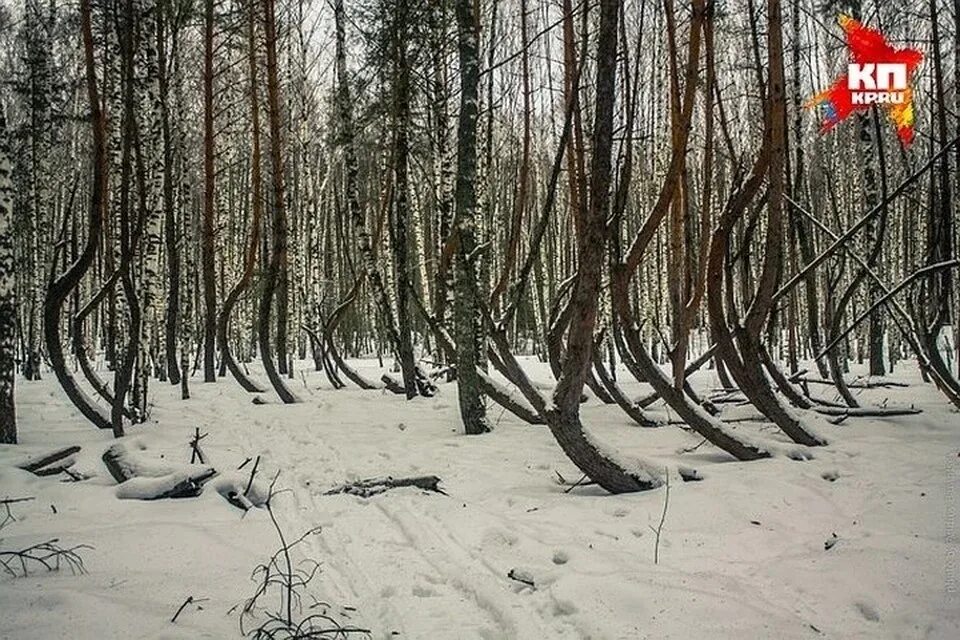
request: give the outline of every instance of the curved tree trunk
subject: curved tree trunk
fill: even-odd
[[[632,319],[628,307],[626,291],[619,285],[616,299],[620,306],[619,313],[624,323],[623,332],[627,347],[646,379],[660,395],[680,416],[692,429],[716,446],[738,459],[747,461],[770,457],[770,453],[759,444],[734,434],[719,420],[711,415],[703,408],[688,400],[683,390],[675,388],[674,381],[667,377],[646,351],[641,342],[639,331],[625,321]]]
[[[248,392],[259,393],[265,390],[254,382],[241,370],[233,356],[229,343],[228,332],[231,314],[236,303],[248,288],[254,274],[260,242],[260,232],[262,213],[262,192],[259,99],[258,90],[255,29],[256,17],[255,4],[252,0],[249,4],[248,33],[248,47],[252,141],[251,174],[251,200],[252,216],[248,243],[246,248],[243,272],[241,277],[228,294],[222,307],[217,329],[218,341],[224,364],[240,385]]]
[[[644,409],[639,403],[629,399],[614,379],[607,371],[603,362],[601,346],[603,341],[603,332],[595,339],[592,357],[593,365],[597,372],[599,381],[604,387],[616,404],[633,420],[641,427],[655,427],[659,426],[655,420],[645,415]]]
[[[708,17],[706,6],[702,1],[695,2],[688,48],[683,97],[674,101],[674,109],[678,111],[670,165],[650,216],[638,232],[623,264],[614,266],[611,271],[611,285],[614,308],[619,320],[619,335],[615,336],[625,365],[637,379],[651,384],[656,392],[636,403],[642,408],[660,396],[686,421],[688,425],[715,445],[742,461],[768,457],[769,453],[759,446],[735,437],[721,422],[710,415],[696,400],[685,383],[687,368],[674,372],[673,381],[666,376],[644,347],[629,302],[629,280],[639,267],[644,252],[670,208],[671,203],[676,194],[676,183],[681,177],[693,109],[702,30]],[[668,16],[672,16],[672,5],[668,5]],[[696,294],[691,301],[697,303]]]
[[[98,428],[111,429],[112,423],[77,384],[66,364],[60,332],[61,311],[66,298],[78,284],[93,262],[99,249],[105,215],[106,167],[106,124],[100,102],[95,63],[94,40],[92,30],[91,0],[80,0],[81,31],[83,40],[88,100],[91,111],[93,170],[93,178],[87,224],[87,240],[79,257],[66,271],[51,282],[46,294],[44,305],[44,336],[53,370],[64,391],[80,412]]]
[[[740,388],[755,407],[777,425],[786,435],[799,444],[814,446],[826,444],[825,440],[808,430],[775,396],[762,369],[759,340],[775,299],[780,263],[784,192],[785,114],[780,7],[776,0],[769,0],[768,5],[768,41],[770,76],[770,94],[766,99],[764,141],[749,178],[733,195],[721,218],[711,243],[708,265],[708,308],[712,331],[717,340],[718,351]],[[723,309],[723,285],[729,239],[733,226],[756,195],[766,177],[769,177],[767,212],[767,232],[762,272],[751,304],[742,325],[737,324],[731,335]]]
[[[338,369],[342,371],[346,377],[363,390],[375,390],[382,387],[365,378],[344,361],[335,344],[334,332],[339,323],[358,296],[365,277],[361,275],[356,281],[352,289],[338,307],[333,310],[330,317],[324,324],[320,343],[321,348],[325,345],[326,349]],[[333,378],[330,383],[334,384]]]
[[[601,292],[600,284],[606,241],[606,213],[610,195],[612,149],[619,4],[616,0],[601,0],[597,52],[597,73],[589,204],[580,213],[582,226],[578,238],[577,280],[572,293],[572,309],[565,357],[561,374],[550,405],[527,383],[526,393],[544,417],[555,438],[569,458],[591,479],[610,492],[617,493],[653,489],[662,483],[657,473],[642,465],[629,469],[617,461],[586,433],[579,416],[580,396],[590,370],[593,347],[593,335]],[[502,357],[515,363],[512,354],[506,352]]]
[[[336,41],[335,66],[338,80],[336,102],[340,141],[343,146],[346,177],[346,199],[348,212],[355,230],[366,280],[371,287],[376,307],[386,328],[391,347],[397,355],[400,350],[400,333],[392,311],[384,282],[377,264],[374,241],[364,219],[363,211],[360,205],[358,179],[359,170],[354,132],[352,104],[347,74],[345,33],[346,21],[343,0],[336,0],[334,6]],[[385,207],[392,196],[392,184],[385,192]]]
[[[273,193],[272,244],[270,260],[264,274],[263,288],[258,316],[258,340],[264,368],[274,389],[283,402],[288,404],[297,402],[296,398],[286,385],[279,373],[274,362],[271,341],[271,313],[275,292],[287,252],[287,234],[286,205],[284,189],[284,168],[282,158],[279,85],[277,66],[275,7],[274,0],[262,0],[266,42],[267,76]]]
[[[135,121],[134,69],[136,20],[134,13],[133,0],[126,0],[124,7],[124,32],[119,34],[123,71],[123,98],[121,168],[119,213],[120,217],[119,233],[121,263],[119,270],[124,299],[128,307],[130,322],[127,344],[121,353],[120,365],[116,368],[114,383],[114,397],[111,407],[111,419],[114,435],[118,437],[124,436],[124,423],[126,397],[131,388],[142,330],[142,317],[139,299],[133,280],[132,265],[135,248],[132,212],[135,206],[131,194],[133,178],[133,145],[138,133]]]
[[[99,375],[94,369],[87,352],[88,348],[85,333],[85,323],[87,318],[103,301],[109,294],[120,278],[121,270],[124,266],[122,262],[119,268],[114,271],[96,294],[82,307],[75,313],[72,322],[72,349],[80,369],[89,383],[108,405],[112,406],[114,402],[114,395],[108,384]],[[125,407],[125,416],[133,421],[134,414]]]
[[[481,369],[477,367],[478,383],[482,393],[526,423],[533,425],[545,424],[537,409],[529,407],[518,401],[506,390]],[[439,319],[434,317],[429,314],[422,300],[414,293],[413,301],[436,339],[437,343],[444,352],[449,362],[456,362],[458,350],[454,340],[440,323]],[[526,398],[527,394],[520,386],[523,382],[515,377],[513,372],[501,358],[490,359],[498,369],[508,380],[519,388]],[[491,339],[496,345],[500,333],[493,331],[489,334]],[[509,349],[504,340],[501,351]]]

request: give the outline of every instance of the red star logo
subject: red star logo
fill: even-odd
[[[902,70],[905,86],[894,92],[881,91],[877,92],[861,91],[850,88],[850,74],[844,74],[827,89],[819,93],[806,103],[805,108],[817,108],[823,113],[822,132],[828,131],[855,112],[868,111],[874,103],[881,106],[896,129],[898,137],[904,146],[908,146],[914,138],[914,117],[911,82],[923,56],[919,50],[908,48],[897,48],[889,44],[885,36],[878,31],[867,27],[847,16],[840,16],[839,23],[844,30],[851,61],[866,71],[881,68]]]

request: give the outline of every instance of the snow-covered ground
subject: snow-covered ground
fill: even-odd
[[[245,479],[251,465],[235,471],[246,458],[261,455],[261,481],[282,470],[275,510],[288,538],[320,525],[295,552],[297,561],[311,557],[322,564],[303,606],[322,601],[341,622],[371,629],[371,638],[448,639],[659,639],[960,638],[960,417],[905,363],[894,375],[912,386],[863,391],[865,403],[916,404],[924,413],[889,419],[853,419],[819,428],[831,441],[803,463],[784,457],[742,464],[705,444],[688,453],[701,439],[675,426],[636,428],[620,410],[591,400],[583,408],[584,421],[596,437],[626,455],[640,455],[670,470],[669,506],[655,565],[653,532],[664,507],[665,490],[613,497],[590,485],[567,491],[557,476],[574,483],[580,476],[544,427],[530,427],[493,408],[494,433],[475,438],[460,435],[455,385],[442,385],[436,398],[408,401],[384,392],[330,389],[325,379],[300,362],[307,374],[291,381],[303,403],[258,405],[231,379],[212,384],[192,383],[193,399],[181,402],[178,390],[154,381],[150,421],[129,433],[159,463],[189,463],[189,440],[197,426],[206,436],[202,447],[222,477]],[[38,572],[24,578],[0,577],[0,637],[12,639],[239,638],[236,606],[255,591],[250,572],[279,546],[266,510],[254,509],[244,517],[210,486],[196,499],[155,501],[121,500],[99,457],[113,439],[84,422],[48,373],[42,382],[18,382],[17,399],[23,445],[0,448],[0,498],[32,496],[36,499],[12,507],[17,520],[0,531],[0,549],[13,549],[54,537],[66,545],[86,543],[84,575]],[[343,481],[385,475],[436,474],[448,496],[400,488],[369,499],[323,493]],[[83,445],[75,469],[95,476],[81,483],[36,477],[12,466],[26,454],[68,444]],[[736,428],[769,441],[785,441],[771,427],[740,421]],[[697,467],[704,481],[682,483],[677,466]],[[695,376],[696,387],[707,390],[718,384],[712,371]],[[203,602],[185,607],[174,624],[169,620],[189,595]],[[544,366],[524,361],[538,379],[549,380]],[[362,362],[369,377],[379,378],[374,362]],[[512,569],[535,586],[507,578]]]

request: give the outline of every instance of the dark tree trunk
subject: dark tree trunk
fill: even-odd
[[[174,192],[175,186],[173,174],[174,168],[173,146],[171,135],[169,104],[169,73],[167,61],[166,32],[166,19],[169,6],[167,2],[160,2],[157,9],[158,17],[158,58],[163,154],[163,183],[164,235],[168,276],[167,304],[164,321],[165,332],[164,347],[166,372],[171,385],[177,385],[180,381],[180,370],[177,353],[178,343],[179,306],[180,290],[180,265]],[[173,56],[180,55],[174,48],[170,48]],[[174,25],[174,30],[178,29],[178,25]],[[175,32],[173,42],[177,40]]]
[[[131,197],[133,177],[133,145],[138,134],[135,122],[134,63],[136,43],[136,22],[133,0],[126,0],[124,7],[124,32],[119,34],[123,69],[123,100],[120,198],[119,210],[120,214],[120,277],[125,301],[128,307],[130,321],[128,340],[115,373],[114,384],[114,396],[111,409],[111,419],[114,435],[121,438],[124,434],[125,401],[131,387],[141,334],[141,313],[138,296],[133,280],[133,257],[135,249],[133,234],[133,217],[131,213],[135,206]]]
[[[342,0],[336,0],[334,7],[336,34],[336,48],[337,92],[336,103],[340,141],[344,149],[344,155],[347,209],[355,231],[365,277],[373,290],[373,297],[381,320],[386,326],[390,343],[395,352],[399,353],[399,331],[391,309],[387,291],[377,263],[373,237],[368,229],[360,203],[359,184],[359,170],[353,122],[353,107],[347,73],[345,35],[346,18]],[[390,188],[386,192],[389,198]]]
[[[594,330],[601,291],[600,284],[606,244],[606,214],[610,197],[611,167],[619,5],[616,0],[601,0],[598,35],[595,116],[592,139],[593,147],[588,205],[580,212],[581,232],[578,236],[577,279],[573,289],[566,354],[560,379],[554,392],[552,406],[539,407],[558,443],[571,460],[591,479],[610,492],[617,493],[644,490],[659,486],[660,482],[656,475],[642,468],[628,471],[599,448],[585,431],[580,419],[580,397],[591,366]]]
[[[456,230],[459,240],[455,258],[455,279],[454,318],[457,352],[458,397],[462,422],[467,435],[481,434],[490,430],[480,385],[478,367],[480,363],[480,338],[478,334],[477,279],[473,253],[476,247],[477,202],[476,189],[477,157],[477,129],[479,82],[479,49],[474,4],[471,0],[458,0],[456,5],[461,83],[461,105],[458,123],[458,152],[455,200],[456,204]]]
[[[91,10],[91,0],[80,0],[80,23],[83,42],[88,100],[91,112],[93,171],[90,205],[87,224],[87,240],[77,260],[61,275],[53,279],[47,291],[44,306],[44,336],[52,368],[65,393],[82,414],[98,428],[108,429],[113,428],[111,422],[77,384],[66,364],[60,332],[61,313],[64,302],[83,277],[93,262],[98,252],[104,225],[106,184],[107,179],[106,122],[101,106],[97,80]]]
[[[944,153],[934,167],[934,179],[927,223],[926,248],[926,262],[928,266],[953,258],[954,244],[953,217],[953,201],[951,191],[950,155]],[[946,383],[955,388],[960,388],[960,379],[951,372],[940,351],[939,337],[943,328],[950,325],[952,321],[953,272],[948,268],[934,274],[926,291],[924,327],[922,329],[926,342],[930,345],[929,356],[931,364]],[[929,0],[929,13],[932,25],[931,43],[934,73],[934,94],[936,138],[941,148],[948,143],[946,96],[941,48],[937,0]]]
[[[803,204],[806,200],[806,168],[803,140],[803,120],[801,78],[802,68],[800,62],[800,19],[801,11],[800,0],[793,0],[792,11],[792,37],[791,60],[793,72],[792,81],[792,93],[794,112],[792,125],[795,153],[791,191],[793,200]],[[804,294],[806,306],[806,321],[807,335],[811,351],[815,354],[819,354],[823,344],[816,278],[810,277],[804,283]],[[815,254],[810,223],[791,207],[788,212],[794,237],[803,267],[814,259]],[[825,378],[829,375],[822,358],[816,358],[815,363],[821,376]]]
[[[411,30],[408,0],[397,0],[393,32],[393,115],[395,122],[394,161],[394,204],[392,220],[392,243],[396,275],[397,326],[399,341],[397,345],[405,392],[408,399],[417,396],[415,357],[413,349],[409,307],[409,290],[411,286],[408,247],[407,227],[409,220],[409,131],[410,109],[410,70],[407,58],[407,40]]]
[[[257,393],[265,391],[241,370],[233,356],[230,346],[228,332],[231,314],[236,303],[249,287],[254,274],[260,242],[260,229],[262,212],[260,122],[257,70],[256,37],[256,3],[252,0],[248,4],[248,46],[252,143],[251,172],[251,204],[252,214],[249,237],[244,258],[243,271],[241,277],[228,294],[222,307],[218,325],[218,340],[224,364],[237,381],[246,391]]]
[[[270,259],[264,274],[258,319],[258,338],[263,365],[274,389],[283,402],[288,404],[297,402],[296,398],[286,385],[274,363],[270,319],[275,292],[287,254],[287,226],[281,132],[280,102],[276,43],[275,0],[262,0],[266,46],[267,78],[272,179],[273,189],[272,240]]]
[[[215,260],[215,165],[214,97],[213,92],[214,70],[214,0],[205,0],[204,35],[204,66],[203,79],[204,101],[204,202],[201,237],[201,266],[203,282],[204,314],[203,361],[205,382],[216,382],[215,358],[216,346],[217,302]]]

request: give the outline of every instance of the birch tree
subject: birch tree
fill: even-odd
[[[6,118],[6,108],[0,103],[0,443],[16,445],[18,438],[14,392],[16,368],[15,364],[17,313],[15,291],[14,230],[13,223],[13,197],[14,193],[12,176],[13,166],[10,155],[9,133]]]

